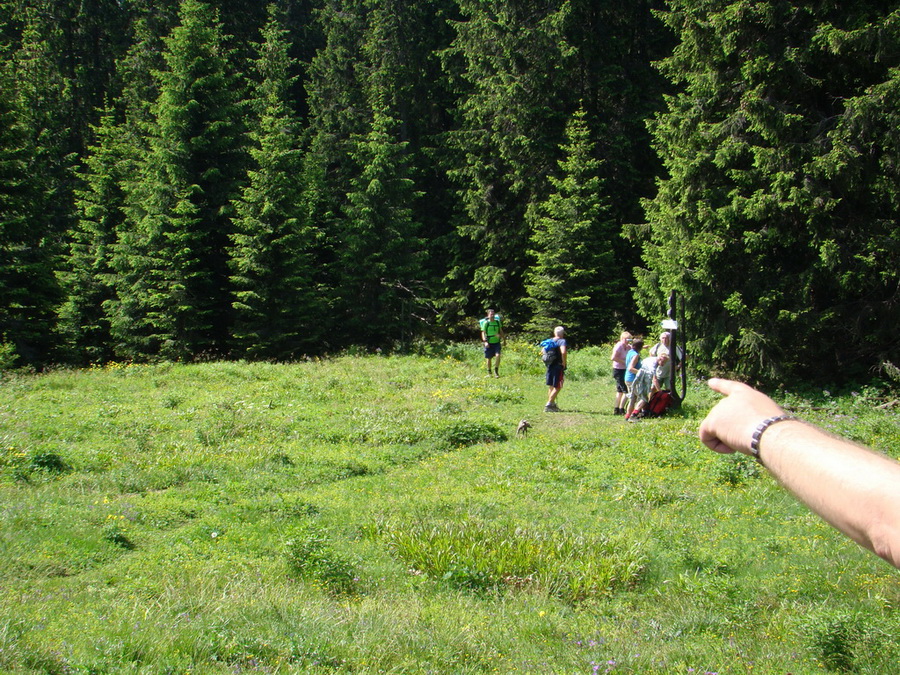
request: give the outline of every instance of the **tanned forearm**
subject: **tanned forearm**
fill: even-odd
[[[818,428],[795,419],[784,419],[784,412],[772,399],[742,383],[714,378],[709,381],[710,387],[725,396],[709,413],[701,424],[699,432],[701,441],[716,452],[753,454],[751,442],[755,435],[758,442],[758,458],[777,480],[819,516],[861,545],[900,568],[900,462],[826,433]]]
[[[858,543],[900,568],[900,465],[890,459],[798,421],[786,421],[773,426],[765,432],[760,441],[759,454],[761,461],[779,482],[818,515]]]

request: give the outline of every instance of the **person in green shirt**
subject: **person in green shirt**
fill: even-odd
[[[487,371],[489,376],[493,373],[493,377],[499,377],[499,368],[501,356],[501,340],[505,337],[503,331],[501,317],[492,309],[488,308],[486,311],[486,317],[479,320],[481,337],[484,347],[484,353],[486,361]],[[492,360],[496,359],[494,362],[492,371]]]

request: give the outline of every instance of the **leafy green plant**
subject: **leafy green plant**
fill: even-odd
[[[631,587],[639,581],[645,562],[639,545],[621,546],[604,537],[589,536],[568,531],[545,531],[466,521],[462,522],[414,523],[396,527],[388,533],[388,545],[393,553],[415,569],[455,585],[472,589],[529,587],[572,602],[604,596],[616,589]]]
[[[451,448],[458,448],[486,442],[499,442],[508,439],[508,433],[495,424],[470,420],[454,420],[439,426],[435,434],[439,442]]]
[[[53,474],[64,473],[72,469],[69,465],[58,453],[51,451],[39,451],[32,454],[29,461],[29,468],[34,471],[42,471]]]
[[[283,543],[283,551],[289,565],[301,578],[310,579],[320,583],[331,593],[350,594],[356,592],[358,580],[354,564],[345,556],[335,551],[325,532],[318,527],[310,524],[296,529]]]
[[[117,524],[111,524],[104,527],[102,534],[103,539],[123,549],[134,549],[134,544],[122,528],[122,527]]]
[[[759,464],[754,460],[744,455],[735,453],[727,456],[717,465],[715,473],[717,482],[733,487],[739,487],[760,476],[760,471]]]
[[[3,371],[11,369],[15,367],[18,359],[18,355],[14,344],[6,341],[0,341],[0,371]]]
[[[830,670],[842,672],[855,672],[856,652],[865,634],[864,621],[858,616],[845,612],[829,613],[812,617],[806,625],[814,657]]]

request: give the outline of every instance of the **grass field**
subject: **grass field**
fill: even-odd
[[[543,413],[542,367],[533,347],[512,343],[505,348],[501,379],[485,378],[478,346],[435,347],[429,355],[357,355],[293,364],[112,365],[98,369],[4,376],[0,390],[0,671],[11,673],[749,673],[900,673],[900,576],[892,567],[832,531],[786,494],[750,460],[713,454],[697,442],[698,424],[716,397],[696,383],[681,410],[663,419],[628,423],[612,415],[613,391],[606,348],[573,351],[558,414]],[[781,393],[778,398],[806,418],[897,457],[900,453],[900,415],[875,407],[871,389],[845,395]],[[534,425],[527,438],[515,436],[516,424],[525,417]]]

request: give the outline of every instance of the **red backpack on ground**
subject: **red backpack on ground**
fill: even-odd
[[[674,398],[670,392],[666,390],[661,390],[652,394],[648,402],[644,408],[644,417],[658,417],[664,414],[674,403]]]

